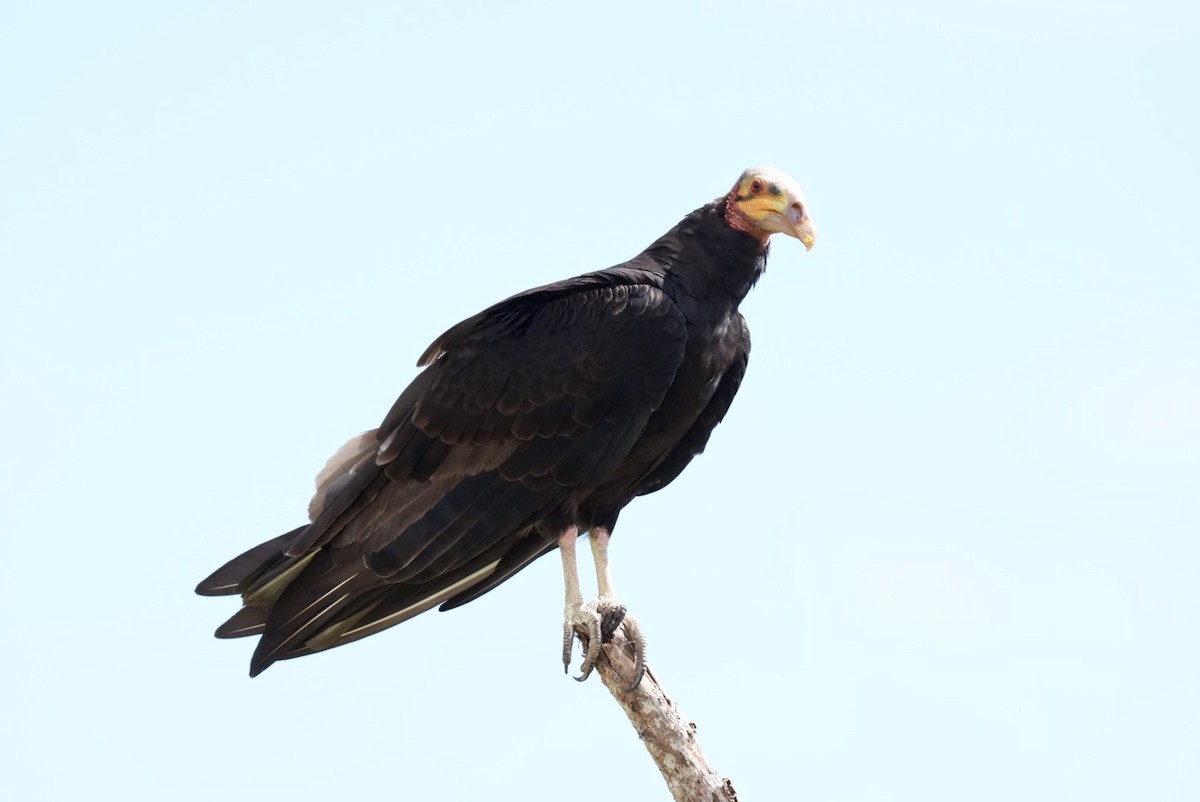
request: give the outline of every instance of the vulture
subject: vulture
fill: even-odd
[[[621,511],[633,498],[664,488],[704,449],[715,426],[723,419],[744,377],[751,344],[739,304],[765,271],[770,236],[781,232],[812,248],[816,233],[803,192],[793,178],[773,167],[746,169],[729,192],[690,213],[642,252],[624,263],[519,293],[453,326],[434,341],[417,360],[422,370],[396,400],[378,428],[353,437],[335,453],[318,475],[307,523],[230,559],[196,587],[200,595],[241,595],[243,607],[215,631],[218,638],[260,636],[249,667],[254,677],[275,662],[336,647],[382,631],[434,607],[447,611],[477,599],[556,548],[561,554],[565,579],[564,668],[569,669],[576,634],[585,648],[580,681],[594,669],[602,643],[622,625],[636,649],[635,688],[644,672],[644,640],[616,597],[608,562],[608,542]],[[600,598],[584,603],[576,564],[576,540],[586,532],[593,554]]]

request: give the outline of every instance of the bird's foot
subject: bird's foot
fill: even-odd
[[[645,670],[645,640],[635,619],[627,614],[627,608],[614,599],[603,597],[568,610],[564,624],[563,647],[564,673],[569,672],[572,642],[577,635],[584,652],[584,659],[581,665],[581,675],[575,679],[582,682],[587,679],[598,661],[602,644],[609,643],[619,628],[624,627],[626,637],[633,647],[635,663],[634,676],[627,690],[632,691],[639,685]]]

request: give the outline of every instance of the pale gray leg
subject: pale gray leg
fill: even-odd
[[[585,679],[599,655],[602,639],[600,614],[593,605],[584,605],[579,580],[576,557],[577,527],[572,525],[563,530],[558,539],[559,547],[562,556],[565,588],[565,603],[563,637],[563,655],[564,673],[569,672],[572,646],[575,632],[579,631],[582,639],[586,637],[585,672],[579,679]]]
[[[645,670],[645,640],[637,623],[618,600],[613,585],[608,557],[608,546],[611,532],[606,528],[594,527],[589,534],[597,578],[600,598],[584,607],[593,609],[600,617],[600,639],[608,642],[619,627],[624,626],[626,635],[634,649],[635,669],[633,678],[628,688],[631,692],[639,685]],[[581,668],[582,675],[579,680],[585,680],[594,667],[599,655],[599,649],[592,650],[593,639],[588,645],[588,653]]]

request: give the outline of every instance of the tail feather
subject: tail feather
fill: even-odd
[[[256,546],[230,560],[197,585],[195,592],[200,595],[210,596],[229,595],[244,593],[257,580],[273,568],[283,564],[286,559],[284,552],[286,545],[308,526],[305,525]]]
[[[530,529],[517,544],[498,543],[470,560],[428,581],[396,581],[372,571],[361,558],[324,545],[294,558],[286,550],[307,533],[304,526],[256,546],[228,562],[196,587],[200,595],[241,595],[244,606],[215,631],[218,638],[261,636],[251,660],[250,676],[257,676],[274,662],[337,647],[391,627],[436,606],[449,610],[483,595],[556,546],[539,529]]]
[[[309,555],[311,561],[283,590],[271,605],[264,626],[264,632],[252,657],[250,675],[255,676],[321,632],[347,610],[356,600],[378,588],[382,581],[362,565],[336,565],[327,551],[320,550]]]
[[[448,598],[486,579],[497,567],[499,559],[472,570],[463,570],[423,586],[399,585],[389,589],[390,593],[366,608],[331,621],[316,635],[306,640],[304,653],[336,647],[355,641],[396,625],[436,606]]]
[[[237,638],[261,634],[265,629],[269,610],[263,607],[255,606],[248,606],[242,608],[216,630],[215,634],[216,638]]]

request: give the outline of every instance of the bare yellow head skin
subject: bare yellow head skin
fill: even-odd
[[[797,238],[810,250],[814,245],[816,233],[802,189],[794,179],[782,171],[770,166],[757,166],[746,170],[730,192],[726,202],[726,218],[732,227],[766,241],[772,234],[780,233]]]

